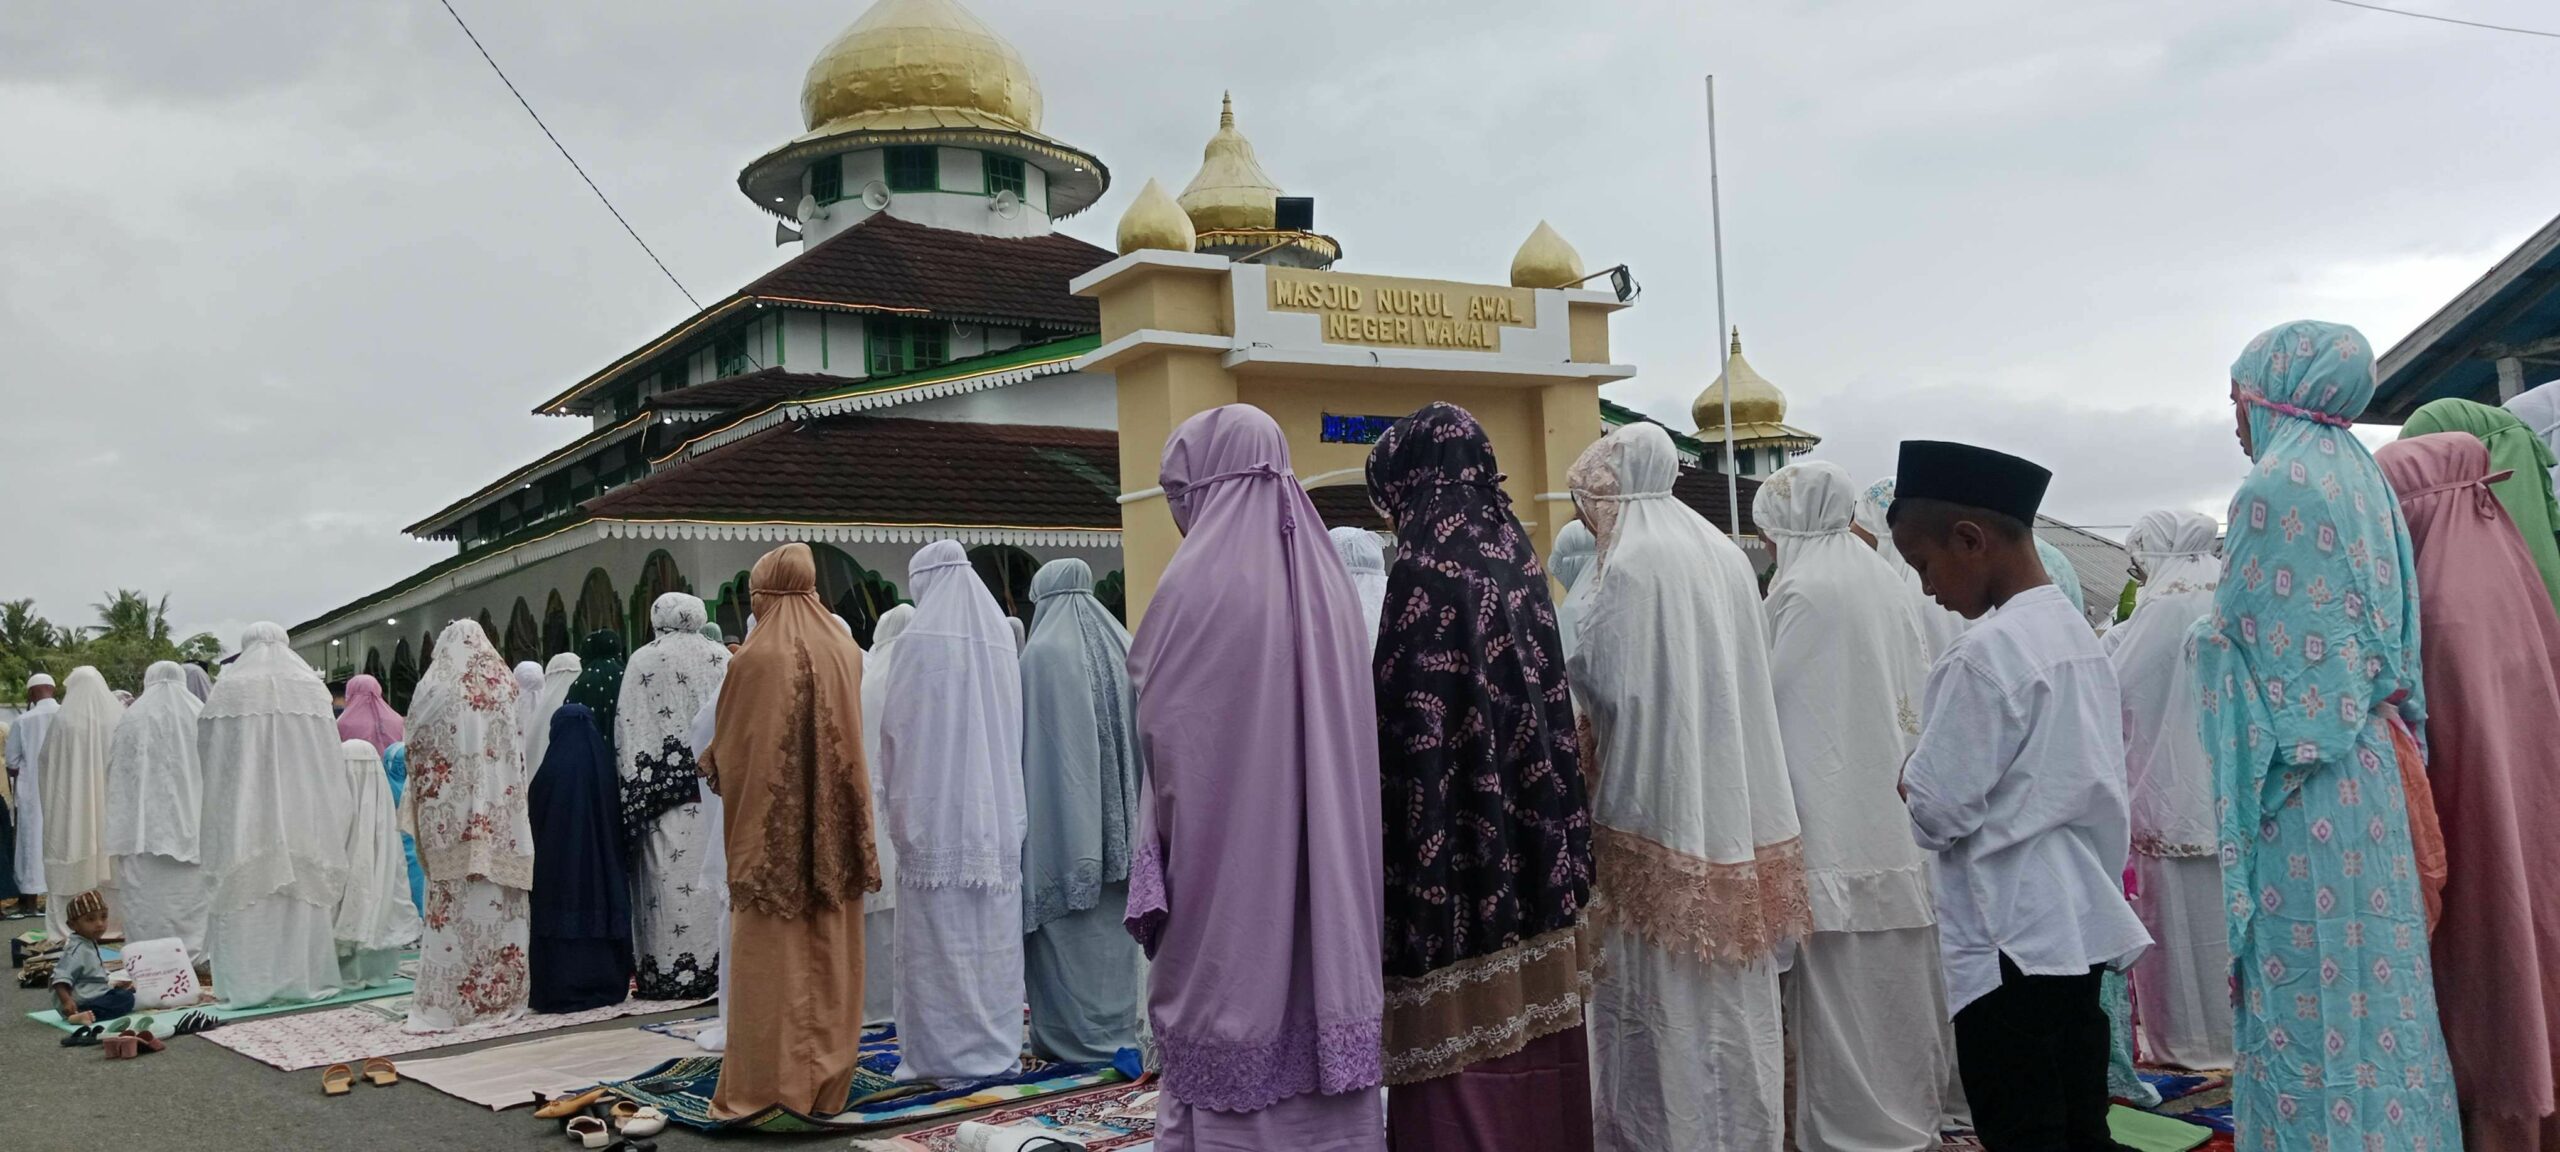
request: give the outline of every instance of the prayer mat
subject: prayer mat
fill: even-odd
[[[1046,1135],[1075,1141],[1090,1152],[1130,1152],[1153,1144],[1156,1088],[1119,1083],[1072,1092],[1020,1106],[1004,1108],[939,1126],[890,1137],[852,1140],[852,1152],[959,1152],[962,1123],[1035,1130]]]
[[[2229,1076],[2226,1072],[2202,1073],[2146,1073],[2144,1078],[2160,1090],[2164,1102],[2148,1110],[2154,1114],[2205,1127],[2215,1132],[2228,1134],[2234,1131]]]
[[[698,1051],[690,1041],[670,1037],[647,1027],[577,1033],[510,1044],[454,1056],[403,1061],[398,1065],[402,1077],[496,1111],[532,1103],[535,1092],[550,1096],[572,1095],[602,1082],[635,1076],[663,1063]]]
[[[345,992],[322,1000],[273,1003],[247,1009],[229,1009],[214,1005],[137,1010],[126,1018],[148,1015],[155,1018],[154,1034],[165,1039],[174,1036],[177,1021],[191,1012],[203,1011],[226,1023],[350,1004],[391,997],[405,997],[411,993],[412,986],[409,980],[397,980],[381,987]],[[27,1014],[29,1018],[67,1033],[79,1026],[64,1023],[57,1011],[49,1009]]]
[[[2221,1140],[2223,1148],[2228,1148],[2228,1138],[2201,1126],[2157,1115],[2122,1105],[2112,1105],[2109,1115],[2110,1134],[2117,1143],[2136,1152],[2187,1152],[2204,1147],[2210,1141]],[[1942,1133],[1939,1152],[1979,1152],[1985,1147],[1971,1130],[1954,1130]],[[903,1152],[902,1146],[882,1145]],[[856,1142],[856,1149],[865,1149],[866,1145]]]
[[[293,1071],[473,1043],[486,1040],[546,1032],[626,1017],[694,1008],[708,1001],[694,999],[677,1001],[633,1001],[573,1014],[528,1014],[511,1019],[486,1021],[439,1033],[413,1034],[405,1031],[405,1019],[387,1017],[360,1006],[227,1026],[202,1034],[205,1039],[277,1069]]]
[[[899,1058],[894,1025],[866,1030],[845,1108],[822,1116],[807,1116],[777,1106],[755,1115],[734,1120],[715,1119],[710,1108],[723,1058],[711,1055],[674,1059],[636,1078],[604,1084],[613,1095],[661,1108],[675,1122],[701,1130],[746,1130],[770,1133],[866,1130],[959,1115],[1129,1080],[1113,1065],[1050,1063],[1026,1056],[1015,1072],[955,1087],[895,1081]]]

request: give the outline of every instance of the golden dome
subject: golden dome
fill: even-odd
[[[1522,288],[1557,288],[1573,286],[1585,277],[1579,254],[1542,219],[1516,253],[1510,269],[1511,286]]]
[[[1701,430],[1713,430],[1720,441],[1725,418],[1724,409],[1727,380],[1734,386],[1731,407],[1732,419],[1739,437],[1745,424],[1775,425],[1784,423],[1786,402],[1782,392],[1755,371],[1743,357],[1737,327],[1733,333],[1725,373],[1699,395],[1692,408],[1693,419]]]
[[[1199,230],[1274,228],[1278,188],[1259,163],[1251,143],[1236,129],[1230,93],[1223,97],[1219,127],[1203,150],[1203,165],[1179,198],[1179,205]]]
[[[1193,222],[1152,177],[1141,190],[1119,222],[1117,230],[1117,250],[1124,255],[1142,249],[1153,249],[1190,252],[1195,249],[1197,238]]]
[[[801,99],[805,125],[812,130],[897,110],[927,108],[957,110],[967,119],[993,121],[989,126],[1038,131],[1044,103],[1039,85],[1018,51],[956,0],[880,0],[822,50],[807,72]]]

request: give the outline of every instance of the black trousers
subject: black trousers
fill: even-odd
[[[2107,1123],[2110,1021],[2101,1003],[2101,969],[2065,976],[2026,976],[2004,955],[2000,957],[2001,986],[1959,1011],[1953,1021],[1960,1075],[1982,1144],[1991,1152],[2118,1152]]]

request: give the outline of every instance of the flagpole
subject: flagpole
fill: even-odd
[[[1714,76],[1709,74],[1705,81],[1710,179],[1711,218],[1717,315],[1718,320],[1714,341],[1718,346],[1725,342],[1728,329],[1721,235],[1720,180],[1717,153]],[[1724,451],[1728,501],[1728,525],[1736,536],[1740,535],[1738,505],[1739,471],[1736,460],[1732,406],[1732,380],[1724,379],[1723,399]],[[1730,356],[1720,363],[1720,378],[1729,376]]]

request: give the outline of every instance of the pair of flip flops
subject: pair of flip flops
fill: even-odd
[[[329,1065],[323,1072],[323,1094],[332,1098],[350,1094],[358,1076],[358,1068],[344,1063]],[[393,1061],[380,1057],[365,1059],[360,1066],[364,1079],[377,1087],[390,1087],[399,1083],[400,1078]]]
[[[180,1018],[173,1029],[173,1035],[181,1036],[195,1034],[212,1030],[220,1026],[222,1021],[211,1013],[203,1011],[191,1011]]]
[[[132,1059],[144,1054],[166,1051],[166,1044],[145,1027],[134,1027],[102,1038],[99,1043],[107,1059]]]
[[[146,1016],[122,1018],[110,1023],[94,1023],[76,1027],[71,1034],[62,1038],[60,1044],[64,1047],[81,1047],[104,1046],[108,1040],[131,1033],[150,1034],[157,1023],[155,1017]],[[158,1051],[158,1046],[149,1050]]]
[[[578,1113],[567,1118],[563,1127],[564,1134],[587,1149],[608,1149],[614,1152],[655,1152],[655,1144],[645,1138],[663,1132],[668,1119],[661,1109],[625,1100],[604,1104],[600,1094],[591,1092],[568,1100],[589,1100]]]

